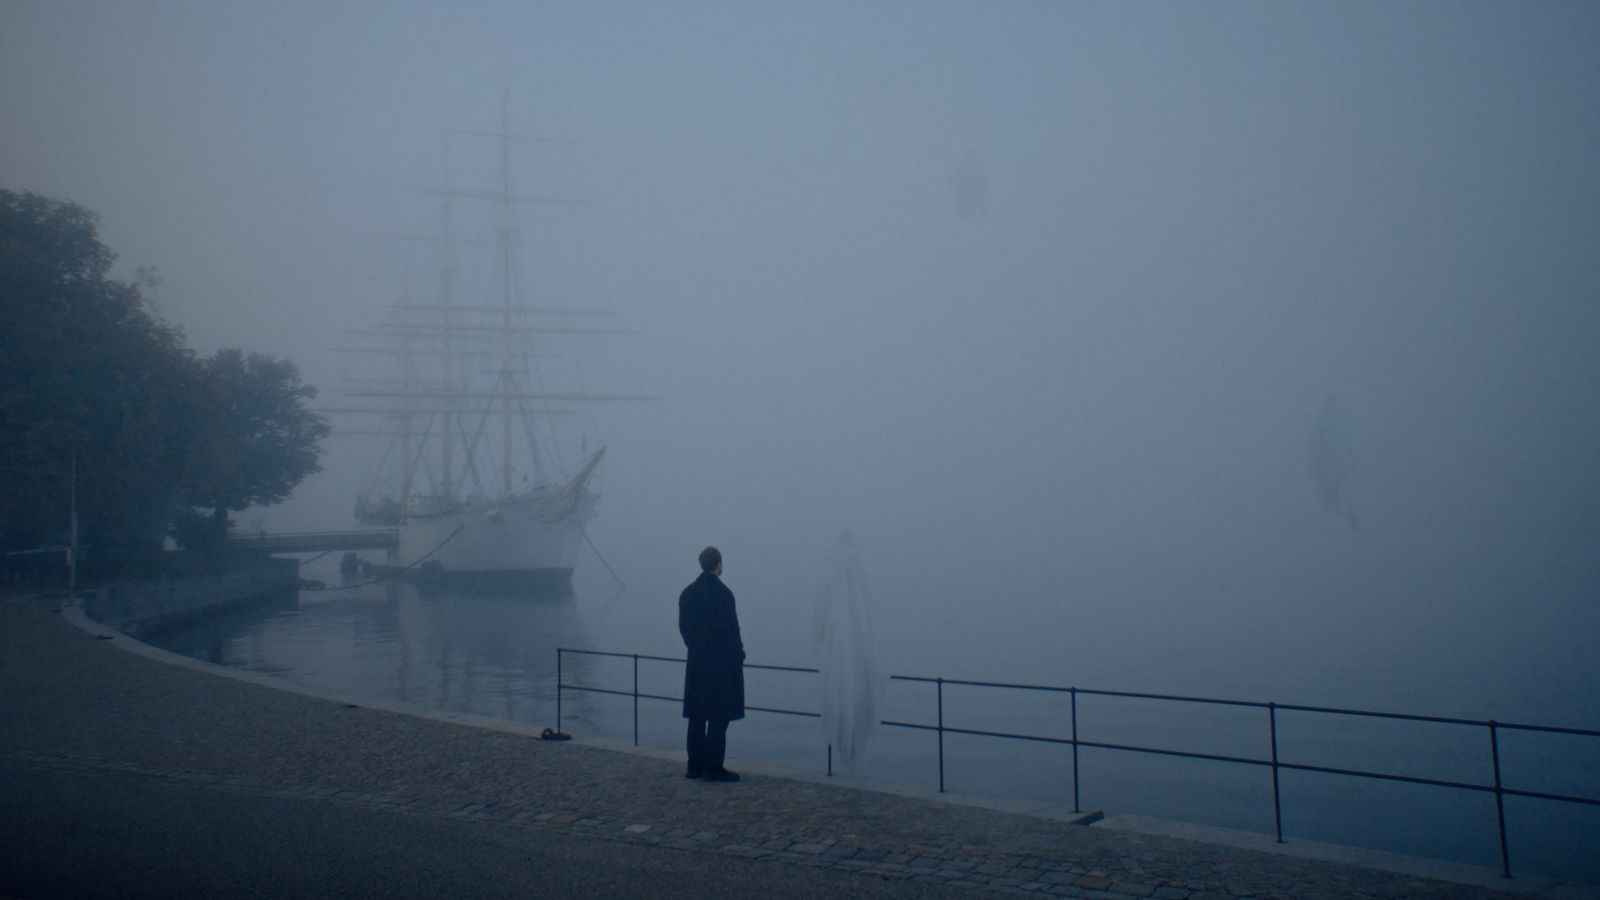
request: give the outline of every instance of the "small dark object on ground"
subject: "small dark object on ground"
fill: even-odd
[[[564,741],[571,740],[571,735],[561,732],[557,732],[550,728],[545,728],[540,736],[540,740],[553,741]]]

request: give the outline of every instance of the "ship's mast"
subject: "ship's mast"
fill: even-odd
[[[455,353],[455,337],[448,329],[453,324],[454,278],[454,253],[449,239],[450,201],[447,193],[440,197],[440,218],[444,240],[440,242],[440,283],[439,298],[446,328],[441,362],[442,370],[442,383],[447,393],[458,389],[459,363]],[[454,445],[459,424],[454,398],[448,396],[444,401],[441,429],[441,464],[442,474],[441,493],[447,507],[454,504]],[[441,151],[444,188],[449,190],[449,141],[444,140]]]
[[[513,493],[512,466],[514,440],[513,435],[512,394],[516,386],[512,376],[513,351],[511,334],[513,297],[512,266],[513,212],[510,162],[509,91],[502,94],[502,126],[500,131],[501,231],[501,249],[503,300],[502,372],[501,381],[506,393],[502,400],[502,458],[503,492],[506,497]]]
[[[413,494],[414,452],[418,448],[414,447],[412,397],[402,397],[399,425],[400,434],[401,468],[400,501],[403,507]],[[414,341],[408,336],[402,340],[400,349],[401,383],[409,390],[416,385],[415,363],[412,352]],[[408,301],[409,278],[403,278],[401,288],[402,300]]]

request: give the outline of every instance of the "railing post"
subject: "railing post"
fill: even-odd
[[[633,742],[634,746],[638,746],[639,742],[638,709],[639,696],[638,689],[638,668],[639,658],[637,652],[632,655],[633,669]]]
[[[1276,706],[1275,702],[1268,702],[1271,745],[1271,754],[1273,789],[1273,798],[1276,838],[1277,843],[1283,843],[1279,779],[1279,766],[1278,747],[1276,727]]]
[[[1073,813],[1081,812],[1079,796],[1079,752],[1077,714],[1077,688],[1069,687],[1071,714],[1072,770],[1074,806]]]
[[[562,690],[563,686],[562,675],[562,664],[563,648],[556,647],[557,659],[556,707],[556,730],[559,734],[562,730]]]
[[[938,746],[939,792],[945,792],[944,751],[943,690],[943,681],[942,677],[936,679],[937,696]]]
[[[1503,802],[1503,794],[1497,736],[1498,726],[1496,721],[1490,719],[1488,726],[1490,735],[1493,766],[1494,786],[1500,847],[1502,860],[1503,877],[1511,879]]]

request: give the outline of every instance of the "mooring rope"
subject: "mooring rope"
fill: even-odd
[[[608,563],[580,524],[574,523],[588,545],[606,569],[618,583],[621,587],[626,588],[626,584]]]

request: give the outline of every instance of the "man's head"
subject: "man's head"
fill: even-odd
[[[699,555],[699,563],[703,572],[715,574],[719,573],[722,561],[722,556],[719,550],[713,546],[707,546]]]

